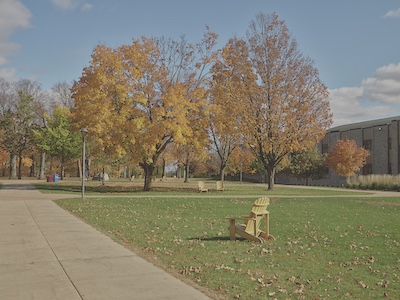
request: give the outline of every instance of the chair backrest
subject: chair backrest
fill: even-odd
[[[216,182],[217,190],[218,191],[220,191],[224,189],[224,187],[222,181],[220,181],[220,180]]]
[[[250,234],[255,235],[257,235],[260,224],[262,219],[265,215],[269,213],[267,210],[270,200],[268,197],[261,197],[263,198],[258,198],[254,203],[251,210],[249,218],[257,220],[256,221],[252,220],[248,220],[246,226],[245,231]]]
[[[198,187],[199,191],[207,191],[207,189],[204,182],[202,181],[198,181]]]

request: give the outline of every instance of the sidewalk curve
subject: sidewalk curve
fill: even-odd
[[[204,294],[143,259],[64,210],[51,201],[60,198],[71,197],[71,195],[45,195],[34,189],[28,182],[7,180],[2,182],[3,186],[0,192],[0,299],[33,299],[48,300],[100,299],[210,299]]]

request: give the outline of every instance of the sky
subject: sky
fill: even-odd
[[[0,77],[12,82],[21,79],[30,79],[39,82],[46,91],[60,81],[70,83],[80,78],[83,68],[89,65],[93,48],[100,43],[111,47],[118,47],[142,36],[179,38],[183,34],[192,43],[198,42],[202,37],[206,26],[219,35],[218,45],[221,49],[231,37],[245,37],[250,23],[261,12],[268,14],[275,13],[286,23],[292,37],[296,39],[301,52],[312,59],[322,81],[329,88],[334,126],[400,115],[400,0],[337,0],[333,1],[309,0],[0,0]]]

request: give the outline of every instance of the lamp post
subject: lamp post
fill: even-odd
[[[86,158],[85,151],[86,135],[88,132],[89,131],[85,128],[83,128],[81,129],[82,137],[82,175],[82,200],[84,200],[85,186],[84,182],[85,178],[85,174],[86,172],[85,168],[86,164],[85,162]]]

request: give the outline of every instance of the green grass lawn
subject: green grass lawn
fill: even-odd
[[[256,197],[236,197],[224,191],[225,198],[211,198],[209,194],[198,194],[196,198],[175,192],[176,197],[155,197],[145,193],[140,197],[102,197],[94,198],[61,200],[57,203],[124,245],[179,276],[184,276],[195,284],[206,288],[215,298],[228,299],[332,299],[340,298],[359,299],[396,299],[400,293],[400,198],[341,197],[307,198],[307,194],[315,196],[317,192],[325,196],[332,192],[312,189],[278,188],[274,193],[291,193],[286,198],[271,198],[270,210],[270,232],[277,240],[258,244],[239,239],[235,242],[229,241],[228,220],[224,217],[247,215]],[[300,197],[294,198],[295,190]]]
[[[198,195],[197,181],[192,180],[188,183],[183,183],[183,179],[171,179],[164,182],[157,181],[152,184],[152,191],[143,192],[143,180],[127,181],[107,181],[104,186],[98,181],[89,181],[85,182],[85,195],[112,194],[119,194],[140,196],[157,195],[175,195],[178,191],[180,195]],[[313,187],[306,187],[300,188],[277,185],[273,191],[269,191],[266,184],[261,184],[247,183],[241,184],[237,182],[225,182],[225,190],[221,192],[216,191],[216,181],[206,181],[206,186],[209,190],[208,195],[223,195],[225,196],[230,195],[234,196],[239,195],[244,196],[259,195],[290,196],[326,196],[349,195],[364,195],[371,192],[340,189],[324,189]],[[55,183],[34,183],[33,185],[43,193],[80,193],[82,188],[80,180],[66,180]]]

